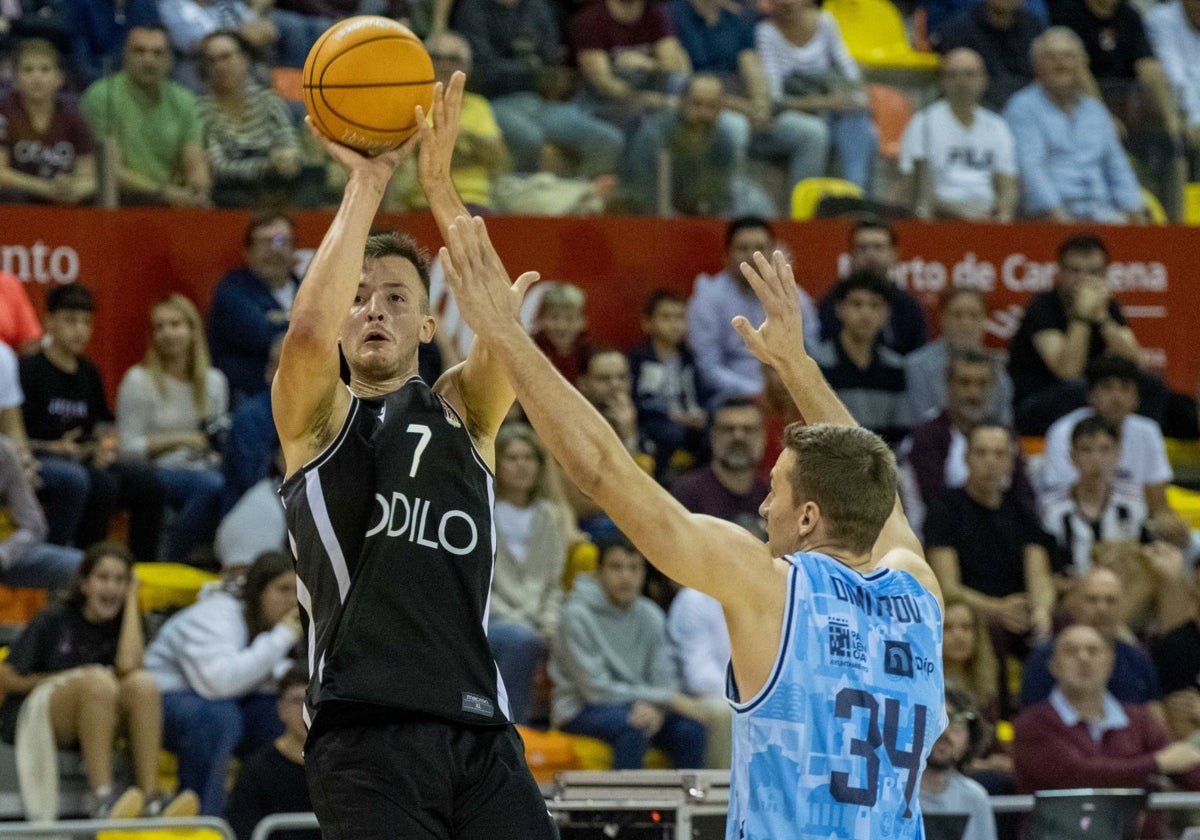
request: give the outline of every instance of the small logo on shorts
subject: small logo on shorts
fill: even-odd
[[[884,654],[884,669],[885,673],[896,676],[912,678],[914,674],[912,653],[909,643],[900,641],[885,641]]]
[[[488,717],[493,717],[494,709],[492,702],[483,696],[467,692],[462,692],[462,711]]]

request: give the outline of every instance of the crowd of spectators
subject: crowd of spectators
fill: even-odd
[[[1136,4],[1131,0],[980,0],[974,3],[920,0],[911,24],[942,57],[938,73],[909,87],[909,101],[921,107],[905,128],[899,150],[881,157],[882,111],[833,14],[817,0],[721,3],[714,0],[600,0],[577,4],[538,0],[382,0],[369,4],[243,0],[7,0],[0,9],[0,201],[38,203],[253,207],[269,202],[308,207],[329,205],[342,185],[299,120],[304,110],[284,81],[328,25],[362,9],[399,18],[425,39],[438,79],[464,70],[469,84],[453,177],[468,206],[475,210],[536,213],[609,211],[693,215],[786,215],[793,186],[806,179],[837,176],[863,189],[865,199],[917,217],[1007,221],[1017,218],[1140,223],[1161,205],[1178,218],[1190,166],[1200,143],[1200,14],[1183,0]],[[383,206],[394,211],[422,206],[412,173],[400,170]]]
[[[980,815],[981,795],[1059,787],[1200,788],[1200,593],[1194,573],[1200,539],[1167,501],[1166,406],[1186,404],[1192,429],[1167,428],[1167,435],[1195,434],[1196,405],[1140,365],[1140,345],[1104,279],[1109,257],[1103,238],[1077,233],[1061,242],[1054,288],[1032,298],[1005,354],[984,346],[987,300],[978,290],[950,290],[930,326],[920,305],[887,277],[898,256],[895,231],[879,217],[863,217],[850,229],[848,270],[819,301],[798,289],[810,353],[850,411],[897,450],[903,501],[946,596],[944,661],[952,713],[920,792],[931,808]],[[40,696],[56,745],[81,747],[96,815],[184,807],[157,791],[144,762],[162,746],[179,758],[179,782],[203,814],[228,813],[241,832],[271,810],[301,810],[302,677],[291,673],[301,631],[277,488],[281,479],[268,387],[299,282],[291,219],[274,210],[254,215],[244,234],[244,263],[219,280],[206,319],[186,296],[171,294],[148,311],[145,357],[122,376],[114,409],[87,351],[95,309],[112,305],[76,283],[52,289],[41,327],[15,308],[0,353],[0,506],[7,514],[0,549],[0,584],[79,590],[30,621],[1,670],[0,739],[19,739],[21,695]],[[729,766],[729,707],[720,699],[730,643],[716,602],[657,576],[602,511],[561,475],[516,407],[496,441],[495,508],[496,566],[488,634],[516,721],[607,741],[615,769],[639,767],[656,746],[679,768]],[[528,31],[515,15],[533,1],[463,0],[454,15],[488,21],[481,32],[434,36],[437,70],[507,60],[512,77],[466,128],[461,186],[487,184],[511,124],[526,120],[534,157],[577,168],[599,159],[586,149],[608,143],[616,166],[625,129],[635,146],[654,130],[689,149],[696,120],[752,156],[791,130],[783,115],[822,112],[811,133],[834,147],[847,176],[864,166],[862,89],[828,15],[804,0],[780,1],[733,56],[748,114],[726,110],[720,73],[688,74],[688,39],[659,6],[637,12],[658,21],[633,52],[629,3],[607,0],[591,8],[578,59],[591,93],[568,100],[544,87],[559,69],[475,40]],[[691,299],[658,289],[640,311],[644,341],[624,353],[589,336],[585,293],[563,282],[542,293],[532,323],[538,345],[609,421],[624,445],[687,508],[762,532],[761,510],[782,424],[799,418],[730,324],[763,316],[740,266],[755,251],[776,247],[771,223],[757,215],[730,222],[718,273],[697,276]],[[269,137],[290,116],[249,73],[250,33],[213,30],[195,40],[196,72],[214,85],[198,107],[183,84],[166,79],[170,53],[190,48],[153,26],[133,26],[125,43],[125,72],[98,79],[83,97],[83,112],[115,120],[124,100],[145,155],[122,158],[121,189],[140,200],[190,204],[304,175],[304,150]],[[1034,41],[1035,83],[1011,96],[1005,112],[1029,111],[1020,128],[980,109],[986,80],[978,53],[956,47],[945,58],[946,101],[921,112],[906,134],[903,162],[923,215],[1010,218],[1033,197],[1022,133],[1081,149],[1119,136],[1102,110],[1085,138],[1064,135],[1062,108],[1079,76],[1086,40],[1055,26]],[[223,571],[225,580],[144,642],[129,570],[134,560],[185,562]],[[804,89],[793,73],[814,58],[794,41],[806,25],[826,41],[836,71],[829,90]],[[128,730],[137,788],[148,796],[133,807],[113,778],[110,756],[117,727]],[[1056,219],[1097,198],[1086,179],[1066,182],[1049,173]],[[62,82],[55,52],[23,42],[18,77],[48,76]],[[744,26],[732,12],[676,0],[692,26]],[[706,163],[685,179],[700,213],[706,209],[713,172]],[[94,181],[94,170],[67,167],[52,179],[55,191]],[[430,344],[420,374],[433,380],[451,358]],[[977,157],[953,149],[957,130],[993,145]],[[740,162],[728,174],[729,195],[754,196]],[[189,127],[159,112],[184,102],[200,119]],[[230,165],[264,157],[264,167],[214,166],[217,135]],[[595,567],[578,574],[576,548],[594,545]],[[227,770],[235,754],[245,762],[227,803]],[[1129,166],[1117,145],[1095,159]],[[256,126],[239,137],[234,126],[252,110]],[[776,85],[790,110],[769,114]],[[993,27],[990,0],[976,28]],[[1044,452],[1022,447],[1031,437],[1044,438]],[[571,131],[549,137],[560,116]]]
[[[866,217],[852,229],[850,269],[816,305],[799,289],[816,361],[856,418],[892,440],[902,469],[902,495],[946,596],[944,660],[952,722],[931,758],[921,795],[933,812],[974,814],[970,838],[1010,837],[1011,825],[993,822],[985,795],[1097,786],[1199,791],[1197,656],[1183,647],[1195,640],[1197,535],[1167,502],[1166,484],[1174,480],[1159,420],[1164,402],[1183,400],[1195,421],[1196,404],[1138,366],[1137,339],[1102,281],[1108,258],[1104,240],[1089,234],[1063,238],[1055,288],[1032,300],[1018,334],[1026,350],[1002,353],[984,345],[985,297],[977,291],[953,290],[941,300],[938,338],[925,343],[926,324],[896,318],[898,294],[884,273],[894,259],[895,235],[886,222]],[[770,462],[768,427],[796,416],[772,394],[770,374],[739,354],[730,319],[759,317],[739,266],[745,248],[773,248],[772,227],[760,217],[730,222],[723,271],[697,277],[691,302],[657,291],[648,298],[642,321],[649,339],[622,356],[586,340],[586,302],[577,289],[554,346],[583,354],[577,385],[608,418],[628,449],[689,509],[755,529],[767,488],[759,471]],[[658,746],[679,766],[722,766],[728,759],[728,707],[720,701],[729,643],[720,608],[705,596],[656,578],[606,518],[566,484],[562,497],[578,516],[564,527],[581,529],[601,547],[595,575],[574,576],[548,649],[551,725],[610,742],[617,767],[639,767],[648,748]],[[563,302],[557,294],[544,299],[538,323]],[[677,324],[687,313],[688,335]]]

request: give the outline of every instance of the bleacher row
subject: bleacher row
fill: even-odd
[[[617,43],[605,40],[615,22],[601,6],[532,2],[493,27],[487,0],[413,8],[406,19],[422,34],[436,37],[437,72],[445,79],[454,68],[470,70],[470,86],[488,98],[471,99],[464,131],[475,138],[472,152],[458,151],[455,179],[469,206],[496,212],[547,214],[602,211],[703,215],[763,214],[809,218],[825,193],[875,203],[893,213],[1010,220],[1014,209],[987,176],[1020,177],[1022,215],[1038,218],[1200,220],[1200,190],[1188,185],[1191,80],[1155,32],[1156,59],[1143,32],[1126,32],[1133,7],[1120,6],[1121,40],[1096,47],[1091,30],[1079,29],[1081,49],[1125,55],[1135,40],[1141,75],[1107,66],[1081,70],[1080,94],[1102,93],[1136,166],[1090,160],[1073,176],[1057,147],[1041,161],[1017,125],[1017,164],[977,137],[970,147],[936,151],[914,136],[902,150],[905,127],[936,92],[938,32],[925,33],[926,7],[940,30],[977,8],[968,3],[924,3],[905,16],[890,0],[831,0],[811,13],[835,33],[827,52],[784,67],[763,53],[773,103],[751,101],[742,94],[760,84],[740,70],[737,56],[766,49],[751,27],[800,26],[790,10],[776,22],[770,4],[741,4],[735,11],[677,0],[668,7],[646,6]],[[326,4],[295,2],[265,13],[233,0],[220,9],[190,0],[141,1],[115,22],[95,0],[27,0],[29,24],[15,17],[0,51],[13,48],[19,34],[54,34],[78,90],[117,70],[123,37],[131,26],[160,18],[167,27],[180,87],[153,113],[131,103],[123,83],[100,85],[82,100],[87,126],[74,115],[55,129],[55,145],[30,134],[15,99],[6,118],[24,144],[0,171],[4,198],[40,202],[243,207],[275,201],[310,207],[334,204],[341,181],[297,121],[302,114],[298,57],[332,19]],[[816,78],[815,88],[844,85],[855,105],[806,105],[780,88],[778,73]],[[421,208],[423,201],[406,167],[389,190],[384,209]],[[1013,60],[1013,67],[987,67],[992,77],[1004,74],[1007,93],[1035,79],[1029,59]],[[930,163],[936,194],[957,195],[928,207],[913,173],[913,161]],[[702,76],[718,78],[718,107],[701,117],[702,94],[687,81]],[[1050,22],[1074,20],[1084,0],[1056,0],[1048,8]],[[134,128],[150,120],[178,136],[148,144]],[[209,54],[240,55],[245,67],[211,73]],[[705,141],[683,147],[674,139],[685,124],[700,129]],[[547,91],[554,68],[583,76]],[[532,46],[518,37],[523,28],[552,27]],[[1025,51],[1035,30],[1013,35],[1012,49]],[[1061,182],[1060,202],[1046,199],[1046,179]],[[639,71],[627,73],[621,54],[641,54]],[[1109,195],[1080,195],[1074,177],[1087,184]],[[168,56],[159,57],[160,68],[136,83],[152,87]],[[997,111],[1005,104],[987,89],[986,104]],[[715,15],[707,30],[688,15]],[[1134,115],[1123,102],[1154,102]],[[797,55],[824,41],[796,42]],[[837,65],[842,41],[851,65]]]

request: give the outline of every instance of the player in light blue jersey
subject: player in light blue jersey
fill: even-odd
[[[482,220],[460,218],[451,226],[442,257],[446,277],[464,317],[487,348],[499,358],[531,423],[576,485],[602,507],[649,561],[677,582],[709,594],[722,604],[731,638],[729,690],[734,706],[734,748],[728,840],[923,839],[918,795],[920,774],[929,751],[945,725],[941,661],[942,619],[939,586],[898,504],[894,457],[878,436],[857,426],[805,351],[792,269],[778,252],[741,267],[764,306],[765,320],[757,329],[740,316],[732,323],[755,356],[776,370],[810,426],[790,425],[761,511],[767,520],[767,545],[736,524],[689,512],[634,462],[606,421],[555,370],[523,329],[519,316],[522,293],[536,275],[525,274],[513,285],[490,243]]]

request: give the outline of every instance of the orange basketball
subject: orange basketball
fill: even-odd
[[[335,141],[367,153],[374,154],[396,147],[416,131],[414,108],[420,104],[427,114],[431,106],[434,77],[431,59],[420,40],[405,26],[388,18],[377,16],[356,16],[335,23],[317,41],[308,55],[303,72],[303,90],[307,110],[319,131]]]

